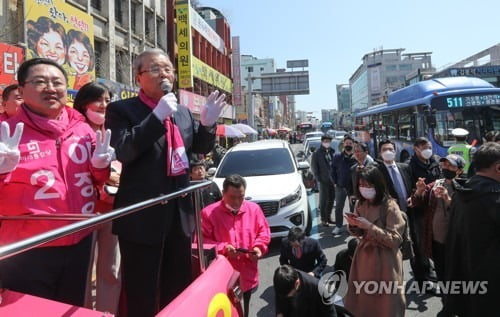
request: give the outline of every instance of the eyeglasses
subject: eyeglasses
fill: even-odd
[[[36,87],[40,89],[44,89],[48,87],[49,83],[51,83],[53,88],[57,89],[64,88],[62,87],[66,88],[67,85],[65,81],[59,80],[49,81],[39,78],[41,79],[36,79],[29,81],[25,81],[25,83],[29,83],[33,84]]]
[[[148,72],[156,76],[160,74],[162,70],[168,74],[173,74],[175,71],[176,70],[172,68],[167,66],[168,67],[153,67],[149,69],[141,71],[139,74],[143,74],[144,72]]]

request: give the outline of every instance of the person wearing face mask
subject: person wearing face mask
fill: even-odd
[[[349,181],[351,176],[350,171],[351,167],[356,163],[353,153],[354,140],[349,135],[343,138],[343,151],[334,155],[332,163],[332,177],[336,187],[335,194],[335,199],[336,203],[335,210],[335,222],[336,226],[331,233],[334,235],[339,235],[343,229],[343,211],[348,192]]]
[[[209,205],[201,210],[202,228],[202,233],[205,242],[215,244],[217,253],[226,256],[234,269],[240,272],[240,287],[243,292],[244,308],[245,317],[249,316],[249,304],[251,295],[258,285],[258,260],[267,252],[271,237],[270,229],[261,207],[257,204],[245,199],[246,182],[242,176],[234,174],[226,177],[223,183],[223,196],[222,200]]]
[[[120,253],[117,236],[112,234],[112,222],[104,224],[94,231],[94,243],[93,248],[97,248],[97,255],[91,259],[89,277],[91,277],[92,269],[95,262],[96,272],[96,309],[100,311],[107,311],[116,315],[118,308],[118,302],[121,289],[120,262]],[[91,126],[94,131],[104,131],[105,111],[107,106],[112,98],[112,94],[106,86],[96,82],[90,82],[81,87],[76,96],[73,105],[75,110],[79,111],[86,119],[87,123]],[[111,163],[111,173],[109,179],[103,184],[97,188],[98,200],[96,203],[96,212],[103,213],[113,210],[114,197],[110,192],[118,187],[121,169],[121,163],[116,160]],[[86,307],[92,308],[91,281],[89,280],[86,297]]]
[[[321,144],[320,148],[313,152],[311,159],[311,170],[315,178],[319,183],[319,198],[320,202],[319,205],[321,216],[321,225],[328,227],[331,222],[331,213],[333,208],[335,195],[335,188],[332,176],[332,164],[334,153],[335,152],[331,147],[332,136],[326,134],[321,137]]]
[[[411,197],[412,206],[417,207],[413,209],[423,214],[423,234],[421,238],[421,243],[423,256],[433,259],[438,281],[443,281],[445,266],[444,262],[445,246],[445,240],[448,228],[451,201],[456,188],[453,185],[453,180],[461,175],[464,172],[465,160],[460,156],[452,154],[440,159],[442,171],[444,177],[427,184],[422,176],[416,183],[416,190]]]
[[[411,262],[412,269],[414,273],[415,279],[420,281],[427,280],[435,280],[436,276],[428,257],[424,255],[422,242],[424,231],[424,212],[421,205],[417,206],[412,206],[412,211],[408,213],[411,237],[414,245],[414,257]],[[437,180],[441,174],[441,170],[439,164],[432,155],[432,145],[428,139],[424,137],[418,137],[414,143],[414,154],[410,160],[409,165],[412,175],[412,179],[411,183],[414,190],[419,179],[424,179],[425,184],[430,184]]]
[[[487,281],[487,292],[473,295],[462,292],[451,292],[444,295],[444,310],[448,316],[498,316],[498,301],[500,297],[500,271],[498,267],[500,260],[500,151],[500,143],[488,142],[479,147],[473,158],[477,170],[476,174],[469,179],[455,179],[456,186],[450,209],[450,220],[448,232],[445,243],[446,249],[445,256],[446,260],[445,281]]]
[[[374,166],[368,166],[359,170],[356,178],[355,193],[358,200],[355,206],[354,213],[345,215],[348,225],[348,229],[351,234],[359,238],[359,242],[353,257],[349,276],[347,293],[344,299],[345,307],[355,316],[404,316],[405,310],[405,299],[404,295],[402,254],[400,248],[403,238],[405,223],[402,213],[395,199],[391,198],[380,170]],[[373,293],[371,288],[357,287],[364,281],[374,281],[398,284],[397,293]]]
[[[397,201],[399,206],[402,211],[406,212],[408,207],[407,204],[407,200],[410,196],[412,191],[412,178],[411,170],[407,163],[400,163],[395,161],[396,151],[395,143],[387,139],[379,142],[379,152],[381,155],[382,160],[376,160],[378,164],[377,166],[381,172],[387,185],[388,190],[391,196]]]

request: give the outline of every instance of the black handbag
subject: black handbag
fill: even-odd
[[[400,211],[405,224],[404,225],[404,230],[402,236],[402,242],[400,246],[400,252],[401,250],[403,260],[413,259],[414,255],[413,244],[411,238],[410,239],[409,229],[408,218],[405,212],[401,211]],[[387,206],[382,206],[381,219],[385,230],[386,224],[386,214]]]

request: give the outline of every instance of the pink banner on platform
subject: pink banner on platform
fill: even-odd
[[[2,299],[0,306],[0,316],[27,316],[50,317],[56,316],[87,317],[112,317],[114,315],[66,304],[42,298],[7,290],[0,294]]]

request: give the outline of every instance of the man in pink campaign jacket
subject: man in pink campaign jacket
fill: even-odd
[[[6,216],[25,215],[51,215],[63,213],[80,214],[89,214],[94,212],[96,200],[95,185],[105,182],[110,175],[110,164],[114,156],[114,150],[109,146],[110,132],[96,134],[85,121],[81,114],[67,106],[67,75],[61,66],[48,59],[37,58],[23,62],[18,71],[19,89],[25,102],[16,116],[1,123],[0,140],[0,215]],[[91,244],[90,231],[84,231],[54,241],[7,259],[0,261],[0,279],[4,288],[80,306],[84,303],[86,276]],[[11,243],[68,224],[68,221],[33,220],[3,220],[0,229],[0,245]]]
[[[245,200],[246,181],[239,175],[234,174],[227,176],[223,183],[223,197],[221,201],[209,205],[201,211],[203,237],[205,242],[216,244],[217,253],[225,255],[229,260],[235,270],[240,271],[241,288],[244,293],[244,306],[245,316],[249,316],[249,303],[252,291],[258,286],[258,261],[267,251],[270,240],[270,228],[260,206],[253,202]]]

